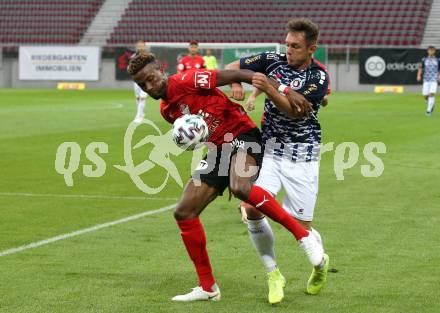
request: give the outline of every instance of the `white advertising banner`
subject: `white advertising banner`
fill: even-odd
[[[20,46],[19,51],[19,80],[71,80],[94,81],[99,80],[100,47],[59,46]]]

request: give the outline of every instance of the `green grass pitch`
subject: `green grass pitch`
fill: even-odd
[[[425,105],[420,95],[337,93],[331,96],[329,106],[320,111],[324,143],[354,142],[360,146],[360,158],[356,165],[344,172],[345,180],[337,180],[334,171],[334,151],[323,154],[320,171],[320,188],[314,224],[321,233],[335,273],[330,273],[327,287],[317,296],[305,295],[305,285],[311,270],[304,255],[290,235],[277,224],[272,223],[276,237],[276,249],[280,268],[288,279],[285,300],[273,308],[266,301],[267,290],[264,270],[249,241],[246,229],[236,211],[238,200],[220,197],[201,214],[208,238],[208,248],[215,274],[222,291],[222,301],[215,303],[171,303],[171,296],[191,290],[196,284],[195,272],[183,246],[171,210],[35,248],[0,257],[0,312],[64,312],[174,312],[222,312],[226,313],[263,312],[439,312],[440,268],[439,226],[440,222],[440,170],[439,161],[440,111],[429,117],[424,116]],[[123,137],[129,122],[134,118],[135,106],[132,91],[88,90],[84,91],[19,90],[0,90],[0,252],[13,248],[170,205],[178,200],[181,189],[172,178],[161,193],[149,196],[139,191],[127,174],[112,166],[124,164]],[[82,150],[79,169],[73,175],[74,186],[69,188],[54,167],[56,148],[64,141],[78,142]],[[369,165],[361,153],[365,143],[383,141],[387,148],[386,154],[378,154],[386,167],[379,178],[366,178],[361,175],[361,165]],[[91,163],[83,154],[89,142],[106,142],[109,148],[108,154],[101,154],[108,168],[102,177],[91,178],[83,176],[82,167]],[[170,128],[162,119],[158,111],[158,102],[147,99],[146,115],[165,132]],[[188,178],[190,153],[172,158],[184,180]],[[163,169],[155,168],[141,176],[151,185],[159,185],[165,177]],[[136,163],[146,159],[148,146],[135,154]],[[262,98],[252,116],[257,122],[262,112]],[[140,128],[135,135],[141,139],[148,128]]]

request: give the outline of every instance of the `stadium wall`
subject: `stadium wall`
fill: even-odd
[[[330,60],[327,65],[332,79],[332,91],[367,92],[373,91],[374,85],[359,85],[359,65],[357,60],[352,60],[347,63],[345,60]],[[18,79],[18,58],[8,58],[4,57],[0,63],[0,88],[56,88],[57,81],[24,81]],[[133,84],[129,81],[119,81],[115,79],[115,63],[114,59],[103,58],[100,67],[99,81],[87,82],[87,88],[114,89],[131,89]],[[407,85],[404,89],[409,92],[420,92],[421,87],[418,85]]]
[[[56,88],[57,81],[37,81],[19,80],[18,76],[19,72],[19,65],[18,58],[3,58],[3,64],[0,68],[0,88]],[[112,59],[102,59],[99,71],[99,80],[86,82],[87,88],[114,89],[121,89],[132,88],[132,83],[128,81],[117,81],[115,78],[115,61]]]

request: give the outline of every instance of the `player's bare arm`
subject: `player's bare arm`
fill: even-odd
[[[417,74],[417,81],[419,81],[419,83],[422,79],[422,67],[419,67]]]
[[[243,87],[242,87],[241,83],[232,83],[231,86],[231,98],[240,101],[244,100],[245,96],[245,92]],[[240,61],[238,60],[226,65],[225,68],[227,70],[239,70],[240,68]]]
[[[255,87],[266,93],[268,97],[277,107],[282,113],[290,118],[296,118],[297,116],[293,108],[290,104],[288,100],[276,90],[274,86],[271,85],[268,78],[264,74],[260,73],[255,73],[252,83],[254,87]]]
[[[254,88],[247,101],[245,106],[248,111],[253,111],[255,108],[255,102],[256,98],[263,92],[260,89],[256,88]]]
[[[276,81],[267,78],[265,74],[259,73],[255,73],[252,82],[253,86],[261,90],[266,93],[270,100],[274,102],[277,107],[282,113],[291,118],[296,118],[301,117],[309,113],[312,109],[311,105],[302,95],[291,90],[290,89],[288,93],[285,97],[279,93],[277,89],[279,85]]]
[[[290,104],[292,108],[295,118],[306,116],[310,116],[308,115],[313,111],[312,104],[301,94],[289,88],[286,97]],[[273,79],[268,79],[268,81],[277,91],[280,85],[278,82]]]
[[[309,115],[312,110],[311,104],[300,94],[290,90],[287,95],[288,100],[294,108],[295,113],[294,114],[296,118],[299,117]],[[232,92],[231,97],[235,99],[240,99],[240,100],[244,99],[244,92],[243,87],[239,84],[231,84]],[[241,69],[240,60],[238,60],[226,65],[226,69]],[[276,81],[272,80],[271,79],[270,83],[277,91],[279,85]]]
[[[327,95],[329,94],[325,95],[321,103],[321,106],[326,107],[328,105],[328,101],[329,95]]]
[[[309,114],[312,110],[312,106],[302,95],[291,90],[290,89],[287,95],[287,101],[291,103],[287,106],[285,100],[282,100],[282,102],[285,106],[284,107],[289,113],[282,111],[283,113],[292,118],[296,118],[304,116]],[[231,84],[232,92],[232,98],[242,100],[244,99],[244,92],[243,88],[237,80]],[[273,96],[281,100],[281,99],[286,99],[277,93],[277,89],[280,85],[275,81],[270,79],[269,83],[275,88],[275,93],[272,91]],[[226,68],[231,71],[235,70],[244,71],[240,70],[240,61],[237,60],[227,65]],[[242,82],[246,82],[248,81],[240,80]],[[267,77],[263,74],[260,74],[265,77]],[[288,109],[289,106],[292,109]],[[218,84],[218,86],[223,86],[221,85]],[[265,92],[265,90],[261,90]]]
[[[254,74],[254,72],[249,70],[223,70],[221,71],[217,71],[217,77],[216,86],[222,86],[230,84],[244,82],[250,84],[252,83],[252,78]]]

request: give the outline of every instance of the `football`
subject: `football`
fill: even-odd
[[[193,150],[201,143],[205,142],[209,136],[209,132],[208,127],[202,116],[190,114],[186,114],[176,119],[173,125],[173,129],[172,134],[173,140],[177,145],[183,149],[188,150]]]

